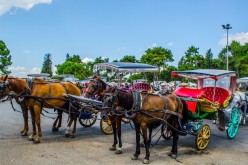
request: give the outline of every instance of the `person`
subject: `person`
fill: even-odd
[[[125,88],[129,88],[127,81],[125,84]]]

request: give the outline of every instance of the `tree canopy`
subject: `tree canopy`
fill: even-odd
[[[1,75],[6,75],[12,73],[10,72],[12,71],[8,70],[8,65],[9,67],[12,63],[11,58],[13,57],[10,55],[10,51],[2,40],[0,40],[0,67]]]
[[[43,65],[41,71],[41,73],[46,73],[50,74],[51,77],[53,75],[52,66],[52,58],[50,53],[47,53],[46,55],[45,53]]]

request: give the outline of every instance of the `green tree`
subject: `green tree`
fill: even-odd
[[[159,73],[158,71],[157,75],[159,79],[159,75],[161,67],[164,69],[166,68],[168,62],[172,62],[174,61],[173,56],[170,50],[162,47],[155,47],[151,49],[150,48],[146,50],[144,55],[141,58],[141,63],[144,63],[154,65],[158,67],[159,69]],[[152,81],[153,79],[154,74],[148,73],[146,73],[148,81]]]
[[[1,75],[6,75],[11,73],[12,72],[8,70],[8,65],[9,67],[12,63],[11,58],[13,57],[10,54],[10,50],[6,47],[5,43],[1,40],[0,41],[0,67]]]
[[[47,53],[46,55],[45,53],[43,65],[41,71],[41,73],[49,73],[51,77],[53,75],[52,66],[52,58],[50,53]]]
[[[205,68],[205,61],[204,56],[200,55],[198,50],[200,49],[193,46],[191,46],[191,48],[190,46],[186,52],[185,51],[185,56],[183,56],[180,60],[178,64],[178,69],[181,70],[189,70],[201,68]]]
[[[120,58],[120,62],[129,62],[134,63],[138,62],[138,59],[137,61],[134,55],[125,55],[121,60]]]
[[[92,70],[90,70],[85,66],[87,65],[83,63],[79,63],[70,61],[67,61],[62,64],[56,65],[57,69],[56,73],[59,74],[70,74],[74,75],[75,78],[81,79],[85,79],[93,74]]]
[[[151,49],[150,48],[146,50],[144,55],[142,55],[141,59],[141,63],[144,63],[154,65],[160,67],[163,65],[165,65],[169,62],[173,62],[174,61],[173,56],[170,50],[166,49],[162,47],[155,47]]]
[[[171,75],[172,71],[176,71],[178,69],[174,66],[167,66],[169,67],[165,67],[167,68],[165,69],[160,72],[160,76],[161,80],[169,82],[173,80],[172,79]]]
[[[70,56],[67,52],[66,57],[66,61],[68,61],[70,57]]]
[[[70,57],[65,61],[77,62],[75,63],[81,63],[81,59],[79,55],[73,55],[72,57],[68,56]]]
[[[205,57],[206,67],[205,68],[209,69],[213,69],[213,52],[212,54],[211,49],[207,50]]]

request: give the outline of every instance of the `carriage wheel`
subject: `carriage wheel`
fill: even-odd
[[[109,135],[113,134],[113,130],[112,128],[111,121],[109,119],[105,122],[102,118],[100,122],[100,127],[102,131],[104,134]]]
[[[97,115],[94,113],[92,113],[89,118],[85,119],[81,118],[79,118],[79,122],[82,126],[86,127],[90,127],[91,126],[95,123],[97,119]]]
[[[229,139],[233,139],[236,135],[238,131],[239,127],[240,119],[240,112],[238,108],[233,108],[232,112],[231,113],[230,121],[229,122],[229,126],[227,130],[226,131],[227,135]]]
[[[195,141],[195,145],[197,150],[203,150],[208,146],[211,134],[211,131],[209,125],[205,124],[199,129],[199,130],[196,137]]]
[[[168,125],[164,124],[163,123],[161,130],[161,136],[166,140],[170,140],[172,136],[172,132],[169,128]]]

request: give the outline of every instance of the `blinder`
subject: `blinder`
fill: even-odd
[[[0,97],[1,99],[5,97],[7,94],[6,90],[9,84],[9,81],[7,80],[2,82],[1,81],[0,88]]]

